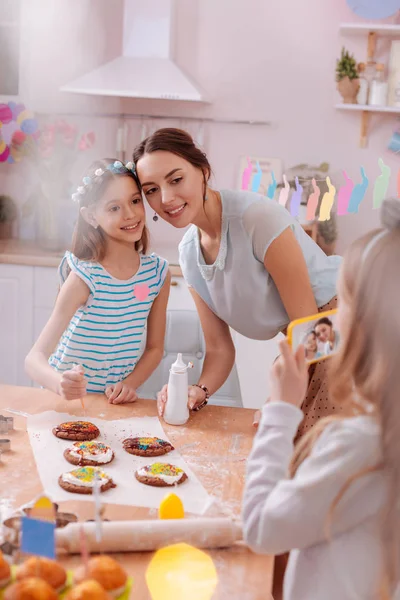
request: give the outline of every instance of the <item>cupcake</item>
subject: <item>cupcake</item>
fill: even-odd
[[[58,595],[54,589],[44,580],[36,577],[31,577],[14,583],[8,587],[4,593],[4,600],[58,600]]]
[[[77,585],[69,591],[64,600],[111,600],[111,597],[98,582],[92,579],[87,580],[82,582]]]
[[[11,571],[10,567],[8,563],[5,559],[2,552],[0,550],[0,589],[5,587],[10,582],[11,576]]]
[[[78,568],[74,574],[74,581],[78,583],[88,579],[97,581],[104,589],[108,593],[115,598],[122,594],[126,586],[128,577],[126,573],[116,560],[106,555],[93,556],[89,561],[87,570],[84,566]]]
[[[40,578],[49,584],[52,588],[58,592],[62,591],[66,584],[67,574],[64,568],[57,561],[46,558],[33,556],[29,558],[17,568],[16,575],[17,582],[29,578]]]

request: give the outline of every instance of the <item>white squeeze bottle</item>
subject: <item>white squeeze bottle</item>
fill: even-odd
[[[188,401],[188,368],[193,367],[192,363],[185,364],[182,359],[182,354],[178,353],[176,361],[171,366],[168,385],[167,400],[163,417],[168,424],[175,425],[183,425],[188,421],[189,415],[189,410],[187,405]]]

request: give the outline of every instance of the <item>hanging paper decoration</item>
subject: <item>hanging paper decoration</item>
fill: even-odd
[[[95,142],[95,136],[94,132],[89,132],[82,135],[81,139],[78,144],[78,149],[82,151],[90,149],[94,144]]]
[[[274,198],[277,186],[277,182],[275,176],[274,171],[271,172],[272,181],[269,185],[268,187],[266,196],[271,199],[273,199]]]
[[[14,152],[13,146],[15,140],[21,144],[22,136],[30,136],[35,139],[38,133],[38,124],[32,112],[26,109],[24,105],[13,102],[6,104],[0,104],[0,162],[8,162],[12,163],[19,160],[18,153]],[[25,141],[26,137],[22,140]]]
[[[247,159],[248,166],[244,169],[242,177],[242,190],[248,190],[248,187],[250,182],[253,169],[253,166],[248,156]]]
[[[296,188],[292,195],[290,205],[290,211],[292,216],[296,218],[298,217],[300,209],[301,199],[302,201],[303,188],[299,182],[299,180],[297,176],[295,178],[295,182]]]
[[[321,191],[316,182],[315,178],[313,178],[312,181],[313,192],[310,195],[307,204],[307,210],[306,217],[307,221],[313,221],[315,218],[316,211],[318,204]]]
[[[258,160],[256,163],[256,173],[253,178],[251,189],[252,192],[258,193],[261,184],[262,176],[262,171]]]
[[[329,175],[326,179],[326,183],[328,187],[328,191],[323,196],[320,208],[319,217],[319,221],[325,221],[329,220],[331,216],[331,212],[334,202],[336,191],[336,189],[331,182]]]
[[[354,214],[358,212],[359,207],[365,196],[368,187],[369,181],[366,175],[365,171],[362,166],[360,169],[362,179],[361,183],[356,184],[351,195],[348,209],[348,213]]]
[[[352,192],[354,188],[354,183],[351,178],[349,178],[345,170],[343,171],[343,175],[345,179],[346,183],[342,186],[340,188],[338,193],[337,212],[338,215],[343,215],[347,214],[347,213]]]
[[[339,189],[337,197],[337,215],[342,216],[348,214],[357,214],[360,206],[365,197],[369,183],[364,167],[360,167],[361,181],[355,185],[353,180],[348,176],[347,172],[343,171],[345,182]],[[381,174],[375,179],[373,191],[373,209],[380,208],[383,201],[387,196],[392,172],[390,167],[384,163],[383,159],[379,158],[378,163]],[[331,217],[331,212],[335,203],[336,189],[328,176],[326,180],[328,190],[324,195],[321,202],[318,218],[319,221],[328,221]],[[307,203],[306,220],[311,221],[315,220],[321,192],[314,177],[311,181],[313,190],[310,194]],[[290,200],[290,213],[294,218],[298,218],[302,199],[303,187],[300,183],[298,177],[295,177],[295,189]],[[281,206],[286,207],[288,202],[291,189],[286,175],[283,173],[283,186],[280,191],[278,201]],[[251,190],[255,193],[259,191],[262,173],[260,165],[257,160],[257,171],[253,179]],[[271,172],[272,180],[268,187],[266,195],[268,199],[274,200],[277,184],[274,172]],[[251,161],[247,158],[249,166],[243,171],[242,184],[250,183],[249,174],[251,178],[250,166],[252,168]],[[400,200],[400,168],[397,174],[397,196]],[[0,153],[2,148],[0,143]]]
[[[281,190],[279,196],[279,201],[278,199],[279,204],[285,207],[289,196],[290,190],[290,186],[287,179],[286,175],[284,173],[283,178],[284,186]]]
[[[373,208],[375,209],[380,208],[383,201],[387,195],[388,188],[390,182],[391,170],[389,166],[385,164],[381,157],[379,158],[378,163],[381,173],[377,178],[374,185],[373,198]]]

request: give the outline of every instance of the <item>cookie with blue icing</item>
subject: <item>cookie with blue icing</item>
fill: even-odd
[[[168,441],[155,437],[135,437],[133,438],[128,438],[123,441],[123,447],[128,453],[139,456],[148,456],[148,457],[165,455],[175,449]]]

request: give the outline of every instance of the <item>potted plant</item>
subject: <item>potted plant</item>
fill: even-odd
[[[360,86],[356,61],[353,55],[350,55],[348,51],[342,48],[340,60],[337,60],[336,73],[337,88],[343,98],[343,103],[357,103],[357,97]]]
[[[0,239],[8,239],[12,238],[12,229],[13,223],[17,216],[17,209],[15,203],[11,197],[4,195],[0,195]]]

